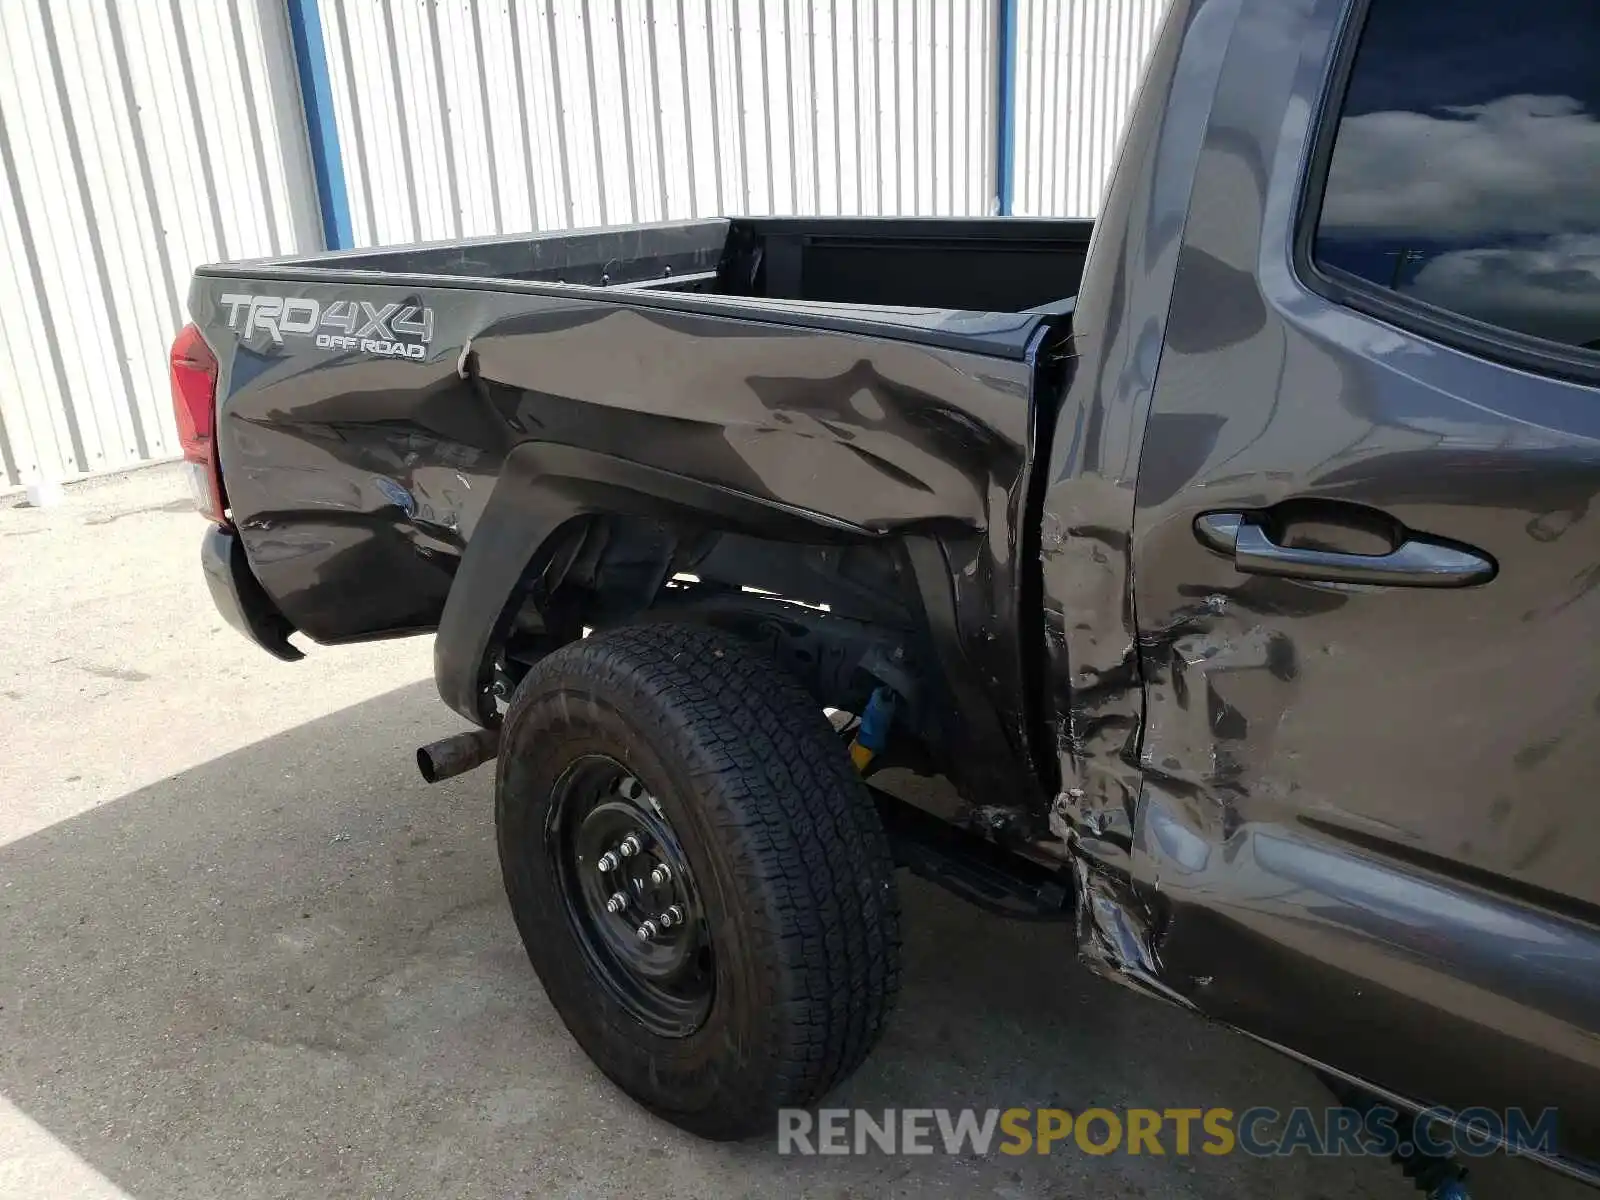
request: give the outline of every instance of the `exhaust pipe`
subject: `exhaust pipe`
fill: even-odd
[[[417,765],[424,780],[430,784],[457,776],[495,758],[500,738],[500,729],[474,729],[421,746],[416,753]]]

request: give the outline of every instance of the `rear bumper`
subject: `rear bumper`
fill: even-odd
[[[231,529],[213,525],[204,536],[201,549],[201,562],[213,601],[223,618],[233,627],[274,656],[285,661],[296,661],[304,654],[287,640],[294,627],[277,609],[252,572],[237,534]]]

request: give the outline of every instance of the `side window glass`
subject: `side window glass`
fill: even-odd
[[[1341,112],[1312,252],[1315,264],[1330,276],[1352,276],[1369,287],[1562,346],[1600,350],[1600,0],[1372,0]]]

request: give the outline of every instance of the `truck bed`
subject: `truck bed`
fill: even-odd
[[[297,268],[403,276],[448,276],[479,281],[557,283],[783,300],[1015,313],[1061,302],[1075,292],[1094,223],[1086,220],[839,218],[780,218],[713,219],[357,250],[235,264],[240,269]]]
[[[515,447],[527,443],[573,447],[639,464],[873,538],[898,528],[946,523],[974,531],[1013,528],[1035,430],[1041,335],[1065,336],[1093,224],[1088,221],[759,218],[687,222],[355,251],[202,267],[196,274],[189,307],[218,359],[218,445],[228,502],[257,580],[296,630],[328,643],[435,627],[456,568]],[[1017,567],[1009,557],[987,577],[1011,586]],[[974,606],[1012,611],[1010,600]]]

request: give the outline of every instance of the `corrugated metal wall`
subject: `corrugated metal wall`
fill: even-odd
[[[1138,87],[1146,59],[1167,6],[1167,0],[1018,0],[1017,32],[1015,158],[1013,210],[1017,215],[1095,217],[1115,161],[1122,126]]]
[[[321,248],[322,226],[286,5],[307,3],[320,20],[355,245],[376,244],[728,213],[990,214],[997,201],[1000,0],[0,0],[0,248],[12,270],[0,279],[0,485],[71,476],[177,454],[163,363],[195,264]],[[1093,216],[1164,0],[1016,0],[1013,211],[1036,215]]]
[[[296,77],[283,9],[279,0],[0,0],[0,250],[11,269],[0,283],[0,479],[11,484],[97,471],[178,454],[165,369],[166,350],[183,316],[190,272],[201,262],[320,248],[320,235]]]
[[[994,0],[490,0],[319,0],[356,242],[372,244],[730,213],[987,213],[994,202]]]

